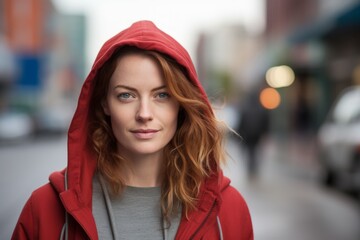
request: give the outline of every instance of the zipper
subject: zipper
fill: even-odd
[[[200,225],[192,235],[189,239],[191,240],[192,238],[193,240],[196,235],[204,225],[211,214],[212,213],[215,206],[217,202],[215,199],[214,201],[210,209],[210,210],[203,221]]]

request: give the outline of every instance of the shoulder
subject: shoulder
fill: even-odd
[[[220,195],[222,204],[221,205],[221,209],[226,211],[231,208],[232,209],[236,208],[237,209],[241,209],[244,211],[248,211],[248,208],[246,202],[244,198],[237,189],[236,189],[231,185],[231,181],[228,177],[224,176],[221,171],[220,180]]]
[[[222,190],[221,194],[222,200],[223,203],[228,204],[237,205],[243,207],[248,207],[244,198],[237,189],[230,185],[229,186]]]
[[[44,185],[33,191],[26,204],[25,205],[24,209],[29,208],[34,216],[35,217],[38,215],[45,215],[50,213],[53,214],[57,209],[62,208],[61,205],[61,201],[59,197],[59,195],[55,190],[50,183],[48,183]]]
[[[48,205],[49,206],[54,207],[54,205],[58,205],[60,202],[59,194],[53,187],[49,182],[33,191],[28,201],[29,201],[34,209],[35,210],[42,210],[45,208],[44,204]]]
[[[221,192],[222,201],[220,209],[219,214],[220,221],[225,239],[234,239],[235,236],[237,240],[238,239],[253,239],[253,235],[252,222],[250,212],[247,204],[243,196],[233,186],[229,185]]]
[[[246,215],[250,215],[249,211],[248,206],[244,198],[237,189],[236,190],[233,186],[229,185],[228,187],[221,192],[222,202],[220,210],[220,212],[227,215],[229,214],[234,215],[238,214],[239,215],[245,214]]]
[[[58,206],[61,205],[60,195],[64,190],[64,173],[63,175],[64,170],[60,172],[53,172],[49,177],[49,182],[39,187],[33,191],[29,199],[29,201],[31,204],[34,210],[40,210],[38,211],[45,209],[44,204],[48,206],[49,206],[50,209]],[[36,209],[39,207],[41,209]]]
[[[12,239],[26,239],[22,236],[32,236],[35,240],[44,232],[59,232],[59,227],[62,221],[64,211],[57,192],[53,188],[49,182],[34,191],[29,198],[23,208],[17,223],[14,230]]]

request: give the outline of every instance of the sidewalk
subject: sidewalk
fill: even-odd
[[[265,144],[263,150],[260,154],[261,161],[259,178],[249,181],[246,176],[246,154],[232,139],[226,144],[230,158],[228,164],[224,169],[224,173],[231,178],[233,186],[240,191],[248,203],[253,220],[255,239],[263,240],[323,240],[355,240],[360,239],[360,206],[355,200],[321,187],[317,182],[319,171],[314,153],[315,149],[311,146],[311,142],[300,142],[295,139],[280,143],[268,138]]]

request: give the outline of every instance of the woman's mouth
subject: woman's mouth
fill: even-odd
[[[159,130],[153,129],[136,129],[131,131],[136,138],[141,139],[150,139],[154,137]]]

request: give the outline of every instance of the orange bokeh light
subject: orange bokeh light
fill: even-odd
[[[277,108],[280,104],[281,100],[280,93],[279,95],[278,91],[273,88],[266,88],[262,90],[260,94],[260,102],[264,108],[269,109],[273,109]]]

